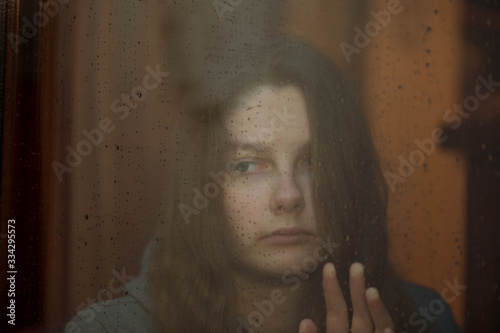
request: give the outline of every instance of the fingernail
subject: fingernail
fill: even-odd
[[[394,332],[391,328],[387,327],[389,328],[385,328],[383,332],[384,333],[393,333]]]
[[[367,289],[366,292],[367,297],[371,298],[372,299],[381,297],[377,289],[373,287],[371,287]]]
[[[354,275],[363,274],[364,270],[364,268],[362,264],[360,263],[353,263],[351,266],[351,274]]]
[[[335,276],[336,273],[334,265],[332,263],[328,262],[329,263],[326,263],[324,267],[325,273],[329,276]]]
[[[314,331],[315,327],[314,323],[311,321],[307,319],[305,319],[301,321],[299,325],[299,333],[304,333]]]

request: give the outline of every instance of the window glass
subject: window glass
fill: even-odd
[[[500,325],[496,315],[500,309],[498,227],[500,76],[500,5],[497,1],[323,0],[86,1],[44,0],[31,2],[1,1],[4,54],[2,102],[2,239],[8,327],[11,331],[103,332],[107,331],[172,332],[286,332],[343,331],[448,332],[498,331]]]

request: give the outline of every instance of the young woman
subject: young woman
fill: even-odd
[[[152,241],[142,276],[130,286],[126,297],[101,306],[91,319],[77,316],[75,326],[83,331],[227,332],[429,332],[452,332],[459,331],[446,304],[438,316],[424,316],[420,311],[441,296],[424,288],[399,280],[387,261],[386,216],[386,195],[369,129],[348,84],[329,59],[316,50],[298,41],[288,40],[267,47],[248,47],[240,49],[232,66],[217,70],[189,95],[187,106],[179,115],[169,147],[175,167],[167,180],[170,189],[166,197],[166,210],[157,237]]]

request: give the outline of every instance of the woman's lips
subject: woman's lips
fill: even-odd
[[[296,227],[290,228],[280,228],[265,236],[264,236],[263,240],[267,243],[275,245],[287,245],[298,244],[306,242],[312,235],[312,234],[300,228]]]

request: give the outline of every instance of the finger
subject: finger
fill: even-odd
[[[391,317],[389,313],[385,307],[376,288],[368,288],[365,293],[369,310],[375,326],[375,333],[386,333],[386,329],[388,328],[394,331],[394,324]]]
[[[303,320],[302,320],[299,326],[299,333],[316,333],[317,331],[317,329],[313,321],[309,319],[305,319]]]
[[[326,263],[323,269],[323,287],[325,296],[326,308],[326,332],[329,333],[338,332],[343,333],[349,332],[348,311],[346,303],[336,275],[336,271],[334,265],[331,263]]]
[[[362,264],[358,263],[353,263],[350,268],[350,290],[353,308],[352,332],[356,333],[373,332],[373,325],[370,313],[365,296],[365,285],[364,268]]]

